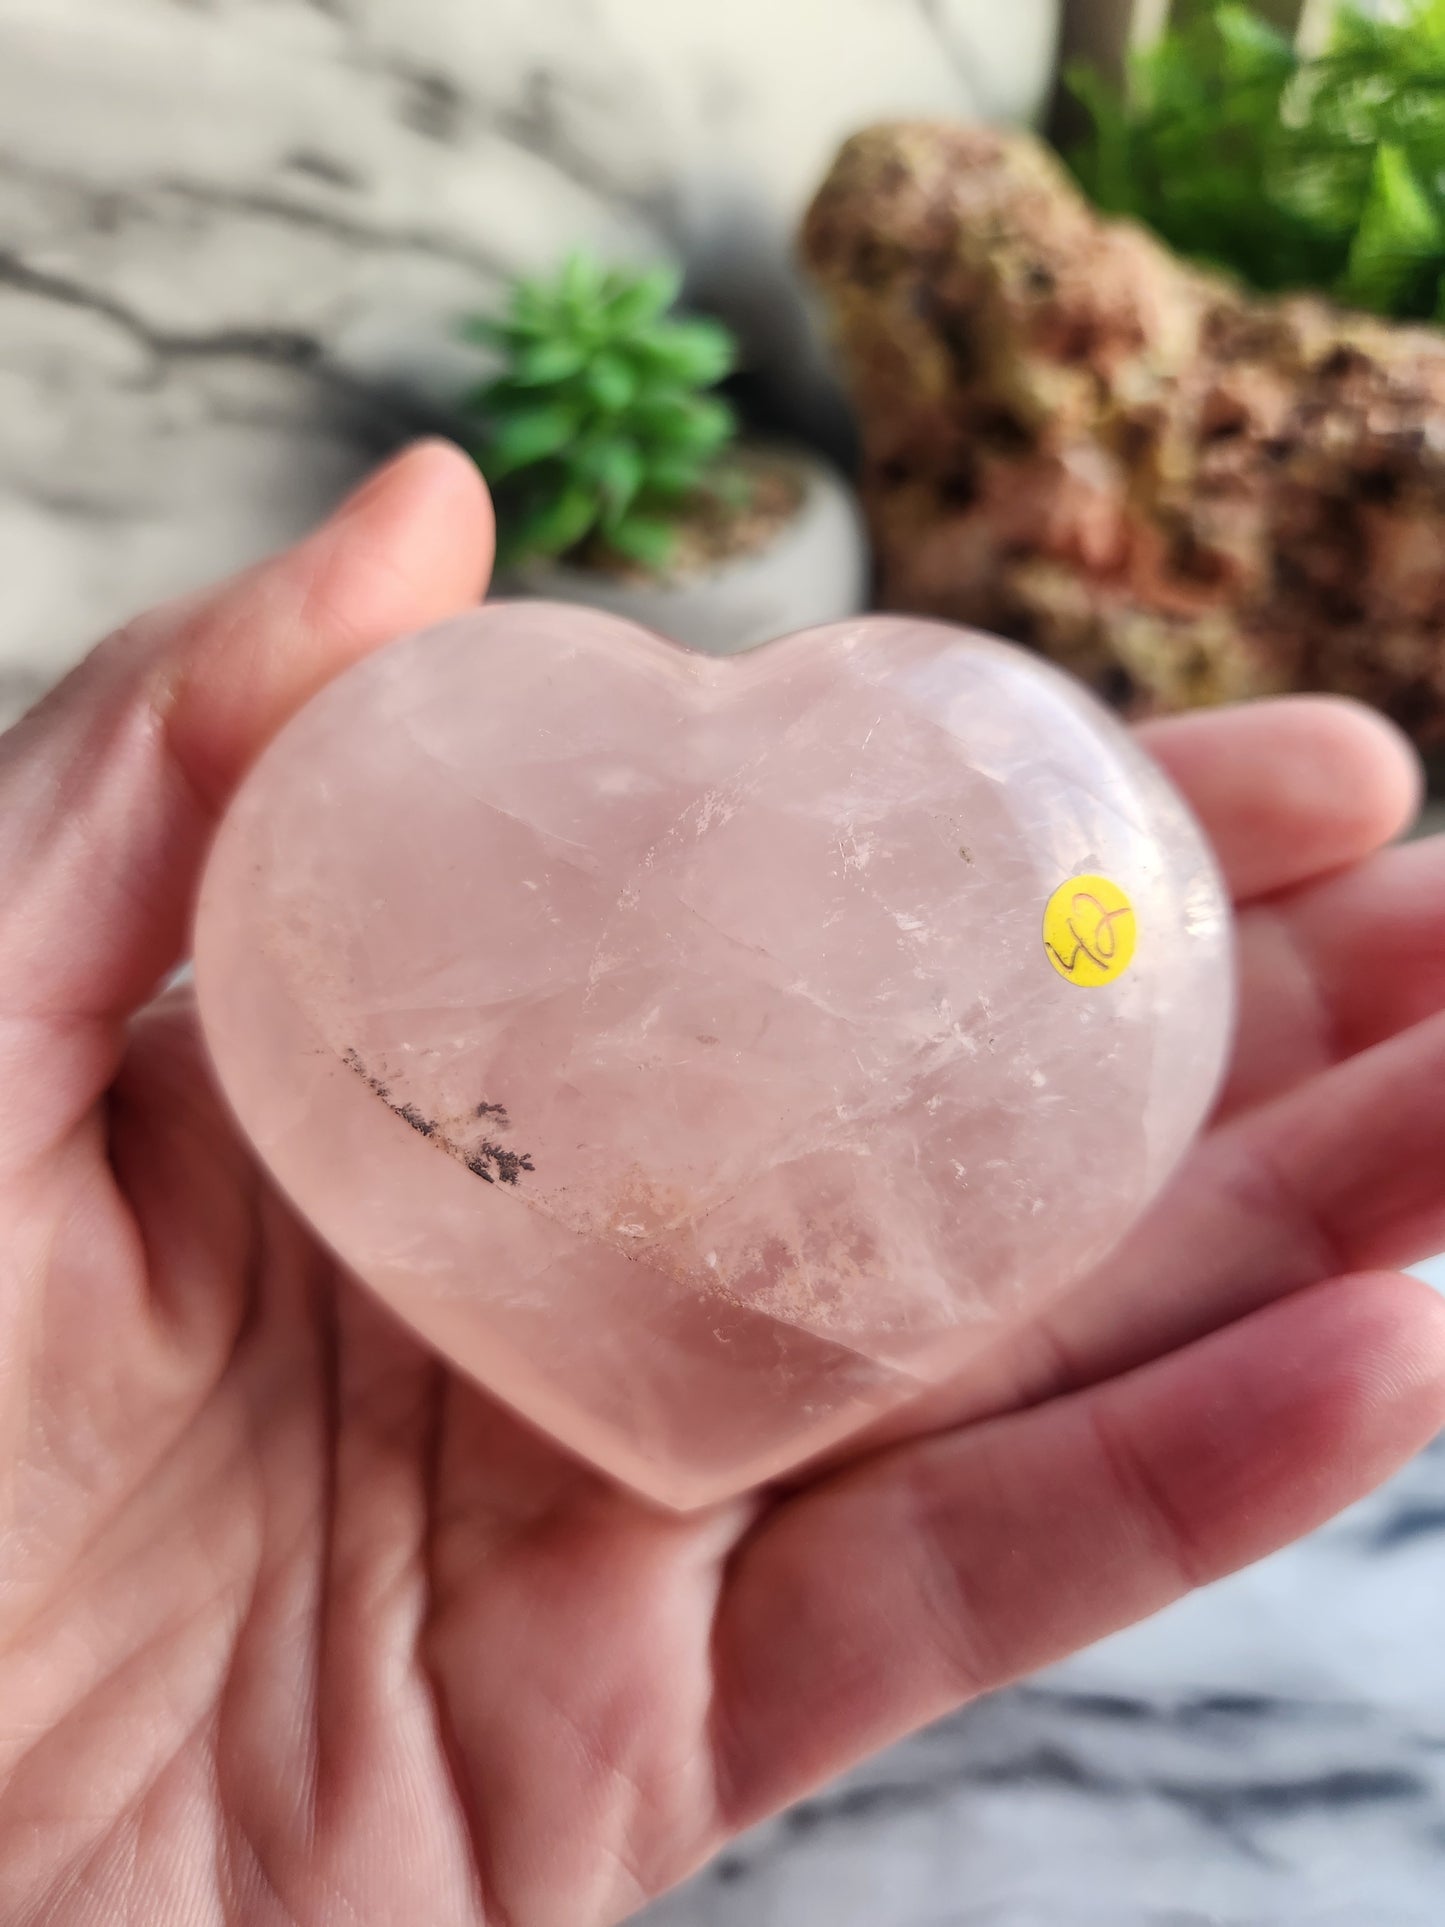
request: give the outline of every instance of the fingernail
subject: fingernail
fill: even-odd
[[[455,446],[435,436],[421,438],[404,447],[386,460],[341,501],[328,519],[331,524],[344,519],[365,507],[376,497],[391,487],[398,473],[411,462],[426,451],[441,448],[451,449]]]

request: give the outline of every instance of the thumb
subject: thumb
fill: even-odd
[[[291,713],[339,671],[388,640],[464,609],[485,589],[492,551],[492,520],[484,486],[469,459],[446,443],[419,443],[388,464],[305,542],[218,588],[144,616],[104,643],[0,744],[0,1084],[28,1086],[43,1061],[47,1112],[58,1103],[56,1043],[63,1037],[80,1046],[60,1084],[72,1118],[104,1087],[115,1052],[117,1025],[181,955],[196,877],[216,815],[248,764]]]

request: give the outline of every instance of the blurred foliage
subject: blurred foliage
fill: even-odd
[[[462,332],[501,355],[502,371],[467,397],[466,406],[478,423],[473,452],[496,495],[500,559],[509,564],[540,555],[560,555],[598,538],[616,555],[651,568],[664,567],[674,547],[674,521],[706,485],[713,465],[738,431],[726,402],[708,393],[735,365],[734,338],[717,321],[670,316],[681,286],[677,273],[664,265],[645,272],[609,270],[587,255],[575,254],[551,280],[516,280],[502,317],[469,319]]]
[[[1445,319],[1445,0],[1410,0],[1391,17],[1377,18],[1345,4],[1322,54],[1303,59],[1289,40],[1244,5],[1223,0],[1133,59],[1122,95],[1086,66],[1071,70],[1069,84],[1092,116],[1092,135],[1070,159],[1081,184],[1101,210],[1142,220],[1183,255],[1232,271],[1260,290],[1317,289],[1347,303],[1397,317]]]

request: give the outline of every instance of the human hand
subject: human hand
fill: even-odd
[[[1445,1421],[1445,1308],[1421,1285],[1376,1271],[1445,1244],[1445,846],[1380,849],[1414,807],[1410,758],[1380,723],[1339,703],[1294,702],[1161,725],[1147,736],[1213,836],[1241,906],[1244,1024],[1223,1114],[1161,1206],[1101,1275],[1000,1344],[984,1369],[840,1465],[693,1518],[659,1515],[559,1454],[426,1350],[318,1247],[261,1175],[216,1098],[184,995],[152,996],[182,952],[195,875],[218,810],[263,743],[307,694],[371,648],[471,604],[486,580],[491,520],[476,474],[456,452],[430,445],[404,456],[297,551],[114,637],[0,746],[0,1918],[10,1924],[600,1927],[681,1878],[734,1832],[921,1721],[1096,1639],[1313,1527],[1391,1472]]]

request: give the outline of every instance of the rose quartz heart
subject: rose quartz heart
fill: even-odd
[[[1033,657],[976,635],[910,619],[874,617],[804,634],[727,661],[691,655],[609,616],[542,604],[497,604],[384,650],[325,688],[262,755],[224,820],[206,873],[195,940],[200,1009],[223,1086],[259,1152],[315,1228],[365,1281],[452,1361],[578,1454],[660,1501],[689,1508],[740,1490],[814,1454],[946,1377],[1100,1260],[1153,1196],[1201,1122],[1221,1069],[1232,1003],[1226,904],[1202,838],[1162,776],[1091,698]]]

